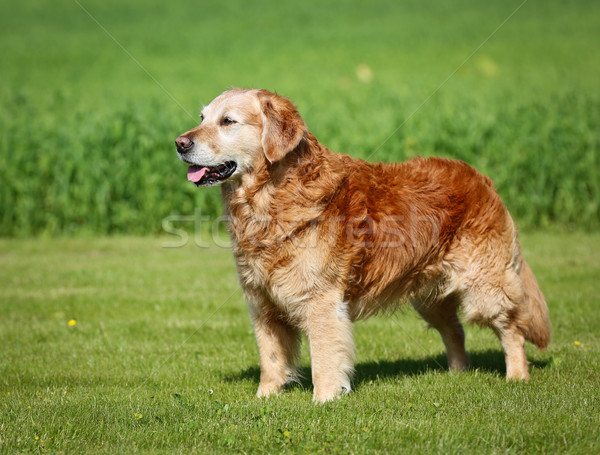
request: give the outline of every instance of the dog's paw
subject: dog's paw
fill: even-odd
[[[529,377],[529,373],[526,369],[516,370],[513,369],[508,371],[506,376],[506,380],[510,382],[511,381],[528,381],[530,376]]]
[[[350,385],[344,385],[339,388],[331,389],[317,389],[316,387],[313,396],[313,403],[324,403],[333,401],[340,398],[343,395],[349,394],[351,391]]]
[[[271,383],[264,383],[266,384],[261,383],[255,396],[259,398],[266,397],[277,394],[281,391],[283,386],[279,384]]]

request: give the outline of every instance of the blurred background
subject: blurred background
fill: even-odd
[[[220,189],[198,189],[186,181],[186,166],[176,158],[173,141],[180,133],[196,125],[201,107],[229,87],[266,88],[291,98],[318,139],[334,151],[375,161],[399,161],[416,155],[461,158],[491,177],[522,228],[593,230],[600,227],[600,3],[594,1],[522,0],[497,2],[462,0],[444,2],[402,1],[205,1],[152,2],[137,0],[122,2],[93,0],[7,1],[0,3],[0,81],[0,236],[107,234],[158,234],[165,216],[192,215],[197,207],[214,218],[220,214]]]

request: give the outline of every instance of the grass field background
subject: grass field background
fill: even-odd
[[[333,150],[376,161],[396,161],[417,155],[438,155],[464,159],[494,179],[500,193],[523,228],[555,227],[590,230],[600,228],[600,130],[600,3],[592,1],[529,0],[491,3],[469,0],[427,4],[415,0],[359,2],[242,2],[161,2],[78,0],[23,2],[10,1],[0,4],[0,44],[4,52],[0,72],[0,182],[0,236],[27,236],[33,234],[112,233],[144,234],[161,232],[161,219],[172,214],[190,215],[197,206],[213,217],[220,213],[218,190],[199,191],[185,182],[185,166],[175,158],[173,138],[197,124],[200,107],[229,86],[268,88],[293,98],[313,133]]]
[[[254,398],[259,378],[258,357],[247,308],[238,286],[231,253],[224,248],[197,248],[192,241],[184,248],[162,248],[173,239],[137,238],[34,240],[0,240],[1,262],[12,266],[0,268],[0,344],[2,351],[0,379],[0,451],[38,453],[375,453],[379,452],[506,453],[596,453],[600,445],[600,357],[598,300],[600,295],[600,235],[524,235],[523,249],[548,299],[553,326],[553,342],[543,354],[528,345],[532,379],[527,383],[506,383],[504,361],[500,344],[491,331],[467,326],[467,343],[473,369],[461,374],[448,374],[443,345],[436,331],[429,331],[411,308],[388,318],[376,317],[354,325],[357,359],[353,393],[332,404],[312,405],[309,360],[304,341],[301,365],[306,379],[279,396],[266,400]]]
[[[0,2],[0,362],[0,453],[381,453],[385,452],[502,453],[568,452],[586,454],[600,452],[600,311],[600,235],[600,3],[592,1],[421,2],[416,0],[357,2],[182,1],[170,2],[71,0],[24,2]],[[192,228],[191,215],[220,215],[219,189],[200,190],[185,180],[186,166],[176,159],[173,141],[177,135],[197,124],[201,106],[230,86],[267,88],[292,98],[314,134],[332,150],[375,161],[398,161],[417,155],[461,158],[491,177],[523,231],[523,249],[549,302],[554,339],[546,353],[528,349],[532,372],[529,383],[505,383],[503,354],[492,332],[469,327],[466,337],[474,368],[464,374],[448,375],[441,340],[410,310],[356,324],[357,366],[353,393],[330,405],[313,406],[309,379],[270,400],[254,399],[259,373],[256,348],[247,309],[239,289],[230,250],[214,245],[199,249],[191,238],[175,249],[181,238],[164,234],[165,218],[173,228]],[[305,378],[311,378],[306,348],[300,361]]]

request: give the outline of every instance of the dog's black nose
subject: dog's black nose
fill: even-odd
[[[190,140],[187,136],[183,135],[178,137],[175,141],[176,147],[178,152],[181,153],[185,153],[189,151],[193,146],[194,142]]]

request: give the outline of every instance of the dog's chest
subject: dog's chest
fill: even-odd
[[[335,270],[335,265],[327,260],[326,251],[316,246],[311,246],[304,243],[298,244],[290,239],[256,248],[251,251],[244,249],[233,239],[233,247],[239,278],[242,286],[246,288],[265,291],[279,306],[288,307],[312,298],[317,290],[330,288],[339,277]]]
[[[330,223],[317,222],[322,212],[322,206],[315,204],[301,204],[296,201],[289,201],[282,196],[274,196],[268,186],[249,197],[245,188],[239,188],[229,200],[229,229],[240,282],[244,288],[264,292],[279,304],[285,306],[314,297],[315,292],[320,289],[328,289],[344,275],[338,268],[339,261],[334,259],[331,250],[329,230]],[[274,203],[273,199],[282,203]]]
[[[234,240],[234,246],[233,250],[240,282],[244,287],[257,288],[263,288],[268,287],[270,281],[269,278],[272,267],[266,254],[259,252],[249,252],[239,248]]]

